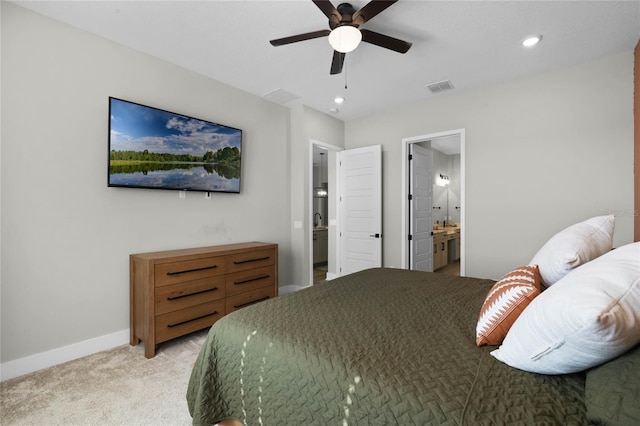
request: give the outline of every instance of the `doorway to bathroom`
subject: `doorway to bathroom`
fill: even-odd
[[[464,210],[465,198],[465,137],[464,128],[403,139],[403,196],[402,227],[407,239],[403,242],[402,253],[404,268],[446,273],[456,275],[464,275],[465,267],[465,239],[466,231]]]
[[[342,148],[311,141],[309,175],[309,202],[310,236],[309,243],[310,283],[317,283],[364,269],[382,266],[382,157],[381,145],[368,146],[346,150]],[[326,247],[323,240],[326,234]],[[313,177],[316,170],[318,178]],[[318,159],[314,161],[315,152]]]
[[[328,160],[329,150],[325,147],[313,143],[312,148],[312,165],[313,169],[312,176],[312,237],[312,254],[313,286],[325,282],[328,271],[329,255],[329,168]],[[335,194],[334,189],[334,185],[332,185],[332,196]]]

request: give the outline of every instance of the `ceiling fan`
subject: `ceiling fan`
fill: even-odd
[[[280,46],[306,40],[328,36],[329,42],[334,49],[333,58],[330,71],[331,75],[341,73],[346,54],[356,48],[360,41],[372,44],[401,53],[406,53],[412,45],[412,43],[401,40],[366,29],[359,29],[359,27],[399,0],[372,0],[360,9],[356,11],[350,3],[341,3],[336,7],[328,0],[312,0],[315,5],[329,18],[329,29],[320,30],[277,39],[269,41],[274,46]]]

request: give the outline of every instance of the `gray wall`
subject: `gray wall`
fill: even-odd
[[[308,205],[308,158],[311,139],[339,146],[344,144],[344,122],[301,105],[287,108],[2,1],[2,75],[1,244],[1,363],[128,329],[129,325],[129,290],[128,255],[134,253],[258,240],[280,244],[279,287],[308,284],[309,270],[310,215]],[[243,129],[242,194],[212,194],[212,200],[205,200],[203,193],[189,193],[186,199],[179,199],[176,191],[138,190],[106,187],[108,104],[109,95]],[[293,229],[293,221],[302,221],[303,229]]]
[[[528,262],[542,244],[558,230],[592,216],[610,213],[616,214],[615,246],[632,242],[633,182],[633,53],[631,51],[581,65],[459,94],[454,93],[381,114],[346,123],[346,148],[377,144],[383,145],[383,231],[384,235],[383,262],[385,266],[400,266],[403,240],[400,197],[402,139],[427,134],[462,128],[466,129],[466,275],[498,279],[512,268]]]
[[[280,244],[280,285],[298,280],[289,266],[293,261],[290,233],[289,109],[52,20],[4,2],[2,6],[2,185],[1,358],[3,362],[129,328],[129,290],[128,257],[131,253],[259,240]],[[212,194],[212,200],[205,200],[203,193],[188,193],[187,199],[179,199],[177,191],[138,190],[106,187],[108,96],[113,96],[244,129],[241,194]]]
[[[301,105],[291,108],[291,217],[292,222],[291,243],[293,253],[292,258],[294,275],[297,279],[292,285],[304,287],[310,285],[311,263],[311,230],[313,226],[312,215],[309,202],[311,195],[309,190],[311,173],[310,166],[310,157],[312,149],[311,141],[342,147],[344,146],[344,123],[335,118],[307,107]],[[302,228],[293,228],[294,222],[301,222]]]

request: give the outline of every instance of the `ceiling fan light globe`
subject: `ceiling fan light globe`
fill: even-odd
[[[329,42],[333,49],[341,53],[347,53],[356,49],[362,39],[362,35],[359,29],[355,27],[347,25],[340,26],[331,31],[328,38]]]

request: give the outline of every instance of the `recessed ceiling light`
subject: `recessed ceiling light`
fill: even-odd
[[[542,35],[535,35],[533,36],[529,36],[523,39],[521,43],[525,47],[532,47],[539,43],[542,39]]]
[[[329,110],[331,113],[335,113],[334,114],[339,112],[339,109],[337,108],[332,108]]]
[[[334,102],[337,104],[342,104],[345,100],[345,98],[340,96],[338,96],[334,98]]]

